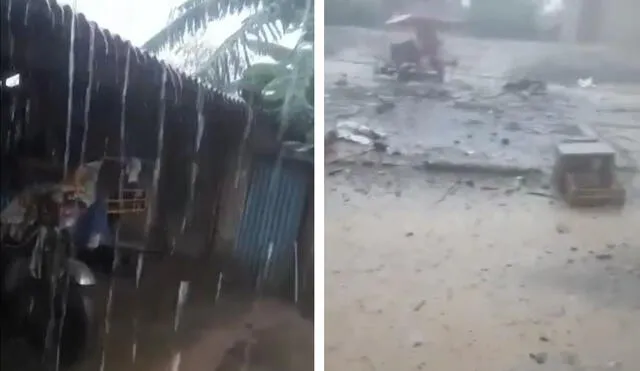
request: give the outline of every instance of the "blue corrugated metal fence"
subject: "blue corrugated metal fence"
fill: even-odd
[[[275,289],[281,287],[291,275],[291,271],[294,254],[294,244],[298,236],[303,215],[308,187],[312,175],[308,165],[299,161],[260,156],[253,159],[250,181],[244,210],[233,253],[234,257],[252,277],[253,281]]]

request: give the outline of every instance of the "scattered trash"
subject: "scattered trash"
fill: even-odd
[[[346,170],[345,168],[337,168],[339,169],[334,169],[329,171],[328,174],[330,176],[336,175]]]
[[[375,140],[373,144],[373,149],[377,152],[387,152],[388,146],[389,145],[385,142],[379,140]]]
[[[539,337],[539,340],[542,342],[548,342],[550,341],[549,338],[543,335]]]
[[[507,145],[511,144],[510,143],[510,139],[506,138],[502,138],[501,140],[501,144],[506,146]]]
[[[421,310],[423,306],[427,303],[426,302],[425,300],[421,300],[414,308],[414,312],[417,312]]]
[[[414,233],[412,232],[407,232],[405,235],[405,237],[410,237],[414,236]]]
[[[530,95],[541,95],[547,93],[547,84],[543,81],[539,80],[535,80],[523,78],[523,79],[508,82],[503,85],[501,95],[509,93],[526,93]]]
[[[343,73],[340,77],[335,83],[336,86],[344,86],[348,85],[348,75]]]
[[[366,145],[373,145],[375,141],[380,141],[385,138],[385,134],[379,131],[373,129],[365,125],[363,125],[353,121],[342,121],[337,124],[336,132],[337,138],[342,139],[356,143]]]
[[[549,198],[555,198],[554,195],[548,192],[534,191],[530,191],[526,193],[529,195],[530,195],[542,197]]]
[[[529,357],[533,360],[538,364],[545,364],[548,358],[548,354],[545,352],[540,352],[538,353],[531,353],[530,352]]]
[[[393,102],[384,100],[381,98],[379,98],[380,102],[376,107],[375,110],[377,114],[382,114],[394,109],[397,105]]]
[[[565,224],[561,223],[559,223],[556,225],[556,229],[557,233],[561,234],[565,234],[570,232],[570,231],[569,227]]]
[[[603,253],[605,254],[596,254],[595,257],[596,259],[601,260],[611,260],[613,257],[613,255],[608,253]]]

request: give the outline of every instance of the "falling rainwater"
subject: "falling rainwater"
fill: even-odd
[[[201,143],[204,129],[205,119],[203,111],[204,105],[204,91],[203,89],[199,84],[196,105],[197,116],[196,133],[194,144],[194,154],[191,165],[190,172],[190,179],[189,198],[188,205],[183,216],[181,227],[181,234],[184,234],[187,222],[190,218],[193,211],[195,192],[195,186],[199,169],[198,162]]]
[[[261,293],[264,288],[264,284],[266,280],[267,281],[270,273],[269,270],[270,269],[273,252],[273,246],[274,246],[273,242],[270,242],[269,245],[267,253],[267,259],[266,259],[264,267],[263,266],[262,274],[258,275],[258,281],[256,284],[256,286]]]
[[[180,369],[181,359],[181,352],[177,352],[174,356],[172,362],[172,364],[171,371],[177,371]]]
[[[112,275],[110,279],[104,320],[105,340],[103,340],[102,355],[100,370],[104,370],[106,358],[106,338],[110,335],[111,321],[111,317],[113,294],[115,282],[113,273],[117,269],[120,258],[119,238],[120,236],[120,226],[119,222],[116,226],[114,242],[114,254],[112,262]],[[124,80],[121,97],[120,133],[120,164],[124,164],[125,148],[126,120],[126,102],[129,79],[130,57],[130,49],[128,46],[125,65]],[[121,167],[118,185],[118,199],[122,209],[123,195],[124,169]]]
[[[70,30],[69,62],[68,65],[68,87],[67,110],[67,117],[65,137],[65,142],[64,165],[63,175],[66,180],[68,172],[70,149],[71,128],[73,112],[73,91],[75,70],[74,72],[75,64],[75,39],[76,17],[75,12],[73,12],[71,21]]]
[[[242,142],[240,143],[238,157],[236,172],[234,184],[234,188],[237,189],[239,186],[240,175],[242,168],[243,157],[246,147],[251,131],[254,118],[253,117],[253,112],[251,108],[252,107],[248,107],[247,121],[243,135]]]
[[[178,295],[176,306],[176,311],[174,317],[174,332],[177,332],[179,327],[180,322],[183,312],[184,306],[186,302],[188,295],[190,282],[186,281],[181,281],[179,286]]]
[[[297,305],[298,302],[299,294],[299,255],[298,244],[296,240],[294,243],[294,301]]]
[[[15,121],[15,116],[17,108],[17,98],[15,95],[12,99],[11,108],[11,120],[12,122]]]
[[[145,236],[149,236],[150,227],[153,220],[153,214],[158,198],[158,188],[159,178],[161,170],[163,149],[166,109],[166,99],[165,101],[167,78],[167,70],[165,67],[162,72],[161,85],[159,99],[158,126],[157,145],[157,149],[154,167],[152,185],[152,207],[148,208],[145,226]]]
[[[108,39],[106,35],[102,29],[99,29],[102,36],[105,47],[105,56],[108,56],[109,54],[109,44]]]
[[[217,302],[221,294],[221,290],[223,281],[223,274],[224,273],[220,272],[218,278],[216,292],[215,298],[215,302]]]
[[[80,160],[80,164],[83,164],[85,160],[86,148],[89,126],[89,121],[91,102],[91,97],[93,85],[93,75],[95,52],[95,24],[90,22],[90,37],[89,46],[88,69],[88,82],[85,94],[84,115],[84,126],[81,149]]]
[[[27,126],[30,122],[30,111],[31,101],[30,99],[26,99],[25,106],[25,113],[24,118],[25,126]]]
[[[28,24],[29,15],[30,7],[30,1],[28,1],[25,8],[24,21],[24,25],[27,26]]]

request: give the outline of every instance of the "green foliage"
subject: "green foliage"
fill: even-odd
[[[313,65],[314,54],[312,43],[301,40],[294,49],[289,49],[277,44],[255,42],[248,45],[257,54],[270,56],[276,63],[264,63],[252,65],[246,69],[243,77],[238,83],[238,88],[242,93],[243,97],[251,104],[272,113],[280,121],[281,133],[290,130],[296,131],[298,135],[305,135],[312,140],[314,108],[313,103],[314,72]]]
[[[199,77],[222,89],[236,79],[251,62],[248,44],[252,40],[263,42],[276,42],[287,32],[300,29],[307,30],[313,27],[313,0],[187,0],[174,10],[169,24],[146,42],[142,47],[155,53],[168,48],[181,47],[185,37],[206,29],[211,22],[233,15],[249,12],[241,27],[232,34],[210,54],[204,55],[198,52],[205,60],[200,61],[200,71],[196,72]]]
[[[478,36],[493,37],[526,38],[536,38],[538,33],[537,26],[537,17],[540,10],[539,2],[535,0],[477,0],[472,2],[469,11],[469,20],[471,31]]]
[[[240,90],[248,103],[271,112],[281,123],[281,132],[292,129],[306,134],[313,131],[313,19],[314,11],[313,0],[188,0],[175,10],[171,20],[167,26],[151,38],[143,47],[154,52],[169,48],[177,48],[184,54],[198,59],[193,68],[197,77],[223,90]],[[250,10],[250,15],[243,21],[242,26],[211,52],[197,44],[189,48],[184,45],[184,36],[205,30],[210,22]],[[302,36],[294,49],[288,49],[275,43],[286,33],[295,30],[302,30]],[[276,64],[251,64],[251,52],[272,57]]]

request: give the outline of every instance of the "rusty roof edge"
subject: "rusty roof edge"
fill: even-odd
[[[214,87],[206,85],[195,78],[161,60],[155,55],[139,47],[132,45],[130,41],[98,25],[98,23],[90,20],[82,12],[75,12],[71,6],[58,4],[56,0],[1,0],[8,3],[7,7],[12,11],[15,6],[22,6],[25,14],[25,20],[35,15],[45,16],[53,24],[57,24],[58,20],[54,19],[54,6],[62,15],[62,23],[71,21],[64,14],[72,14],[78,20],[85,23],[90,27],[94,27],[96,32],[99,32],[104,35],[106,40],[110,45],[115,46],[122,44],[131,49],[136,55],[142,57],[141,64],[150,63],[155,63],[160,67],[166,69],[170,74],[179,78],[184,82],[189,82],[199,89],[203,89],[215,98],[223,99],[238,106],[242,106],[244,109],[249,110],[248,104],[240,98],[226,93]],[[75,37],[81,38],[82,34]],[[182,87],[184,83],[178,84]]]

